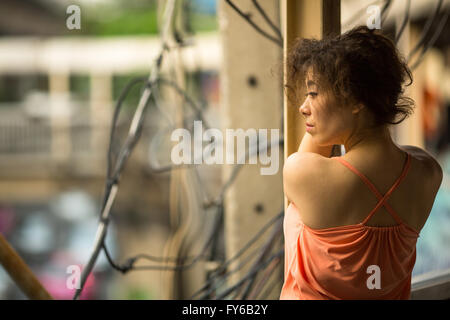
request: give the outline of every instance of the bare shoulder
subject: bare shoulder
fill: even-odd
[[[330,159],[322,156],[318,154],[309,152],[295,152],[289,156],[286,160],[284,165],[283,172],[285,178],[288,177],[293,176],[297,178],[299,177],[306,176],[319,172],[323,172],[327,167],[328,162],[329,163]]]
[[[415,222],[411,222],[417,230],[421,230],[425,224],[430,214],[438,191],[442,183],[443,177],[443,169],[437,160],[428,152],[418,147],[409,145],[407,146],[398,146],[403,150],[409,153],[416,160],[415,162],[419,164],[419,170],[416,170],[417,173],[415,177],[417,182],[419,180],[420,192],[418,198],[423,196],[423,200],[419,202],[418,208],[423,208],[417,212],[423,213],[418,215]]]
[[[403,150],[407,152],[419,162],[423,168],[424,171],[423,174],[431,178],[430,183],[434,186],[438,188],[441,184],[443,177],[443,170],[441,166],[437,160],[427,151],[416,146],[407,145],[405,146],[398,146]]]
[[[437,162],[431,154],[425,150],[419,147],[410,145],[401,145],[398,147],[414,156],[420,160],[427,160],[431,161],[433,160]]]
[[[299,153],[297,152],[292,154],[286,159],[283,170],[283,181],[285,193],[289,200],[295,203],[305,200],[305,198],[309,198],[313,195],[320,195],[321,191],[320,189],[329,173],[331,160],[316,153],[303,152]]]

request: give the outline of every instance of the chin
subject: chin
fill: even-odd
[[[322,137],[319,135],[312,135],[313,140],[316,144],[317,145],[321,147],[331,146],[339,143],[336,142],[336,139],[334,139]]]

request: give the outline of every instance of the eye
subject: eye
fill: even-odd
[[[315,97],[319,94],[316,92],[309,92],[305,94],[305,96],[306,98],[309,94],[311,97]]]

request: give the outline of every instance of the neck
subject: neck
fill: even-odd
[[[345,149],[347,154],[351,152],[352,154],[356,151],[368,151],[372,153],[374,151],[380,151],[384,153],[394,150],[395,146],[394,142],[392,140],[388,126],[380,126],[382,127],[362,129],[357,132],[352,132],[347,138],[344,142]]]

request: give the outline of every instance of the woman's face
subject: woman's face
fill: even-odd
[[[340,106],[330,90],[321,89],[310,72],[306,78],[306,87],[307,91],[305,100],[299,108],[299,112],[305,117],[306,130],[312,137],[315,143],[320,146],[326,146],[336,144],[342,144],[345,135],[350,132],[354,121],[351,113],[348,109]]]

